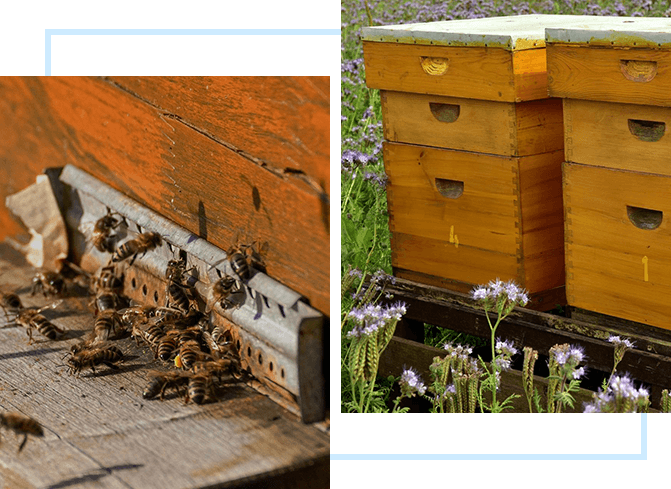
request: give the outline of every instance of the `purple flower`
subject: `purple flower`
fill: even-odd
[[[372,304],[368,304],[360,308],[353,308],[347,316],[352,319],[355,324],[352,330],[347,333],[347,337],[352,338],[354,337],[369,336],[375,333],[382,328],[399,320],[406,311],[406,304],[400,301],[393,304],[386,305]]]
[[[426,391],[426,387],[416,370],[411,367],[410,368],[404,369],[399,382],[402,394],[406,397],[410,397],[415,395],[415,392],[422,396]]]
[[[609,342],[613,343],[616,347],[620,345],[624,345],[627,348],[634,348],[635,344],[635,343],[626,338],[624,339],[623,339],[618,336],[611,335],[608,339]]]
[[[486,286],[480,285],[475,287],[471,292],[471,298],[486,303],[490,301],[495,302],[503,299],[506,305],[518,305],[525,306],[528,302],[528,297],[527,292],[512,281],[504,282],[497,278],[497,279],[489,282]]]
[[[514,346],[512,342],[506,341],[500,339],[496,339],[495,349],[497,353],[510,357],[518,353],[518,349]]]
[[[567,365],[572,366],[576,366],[580,363],[585,359],[584,349],[579,346],[571,345],[567,349],[553,350],[550,351],[554,354],[555,361],[562,367]]]

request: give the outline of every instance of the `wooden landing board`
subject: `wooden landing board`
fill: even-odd
[[[145,488],[258,487],[296,487],[298,482],[317,488],[327,486],[329,478],[329,435],[323,426],[305,425],[296,417],[243,383],[232,382],[218,392],[219,402],[199,406],[170,395],[167,400],[144,400],[141,395],[146,383],[146,369],[160,367],[146,347],[139,347],[129,338],[117,341],[126,356],[118,372],[101,366],[97,375],[82,373],[80,378],[68,375],[63,366],[65,353],[93,323],[87,297],[69,298],[56,309],[45,312],[45,316],[69,332],[64,340],[50,342],[38,334],[36,343],[28,345],[25,330],[19,327],[0,329],[0,363],[3,373],[0,379],[0,409],[20,412],[36,418],[45,428],[44,439],[30,438],[22,453],[15,453],[20,439],[3,430],[0,448],[0,479],[7,488],[58,488],[88,486],[107,488]],[[32,298],[28,292],[33,270],[25,265],[16,266],[17,256],[12,256],[11,263],[6,260],[11,253],[3,245],[0,249],[0,285],[4,291],[17,291],[26,306],[40,306],[51,300],[38,295]]]

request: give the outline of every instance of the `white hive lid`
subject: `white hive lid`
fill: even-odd
[[[576,28],[581,29],[601,25],[595,22],[605,18],[592,16],[554,15],[522,15],[515,16],[457,20],[385,26],[363,27],[362,39],[368,41],[431,45],[460,46],[470,47],[474,46],[502,48],[510,51],[545,47],[546,29],[561,30]],[[612,19],[631,19],[633,18],[615,17]],[[671,25],[671,20],[666,20],[667,24]]]
[[[551,26],[546,29],[546,43],[581,44],[608,46],[660,48],[671,49],[671,19],[663,17],[586,17],[587,21],[582,25]]]

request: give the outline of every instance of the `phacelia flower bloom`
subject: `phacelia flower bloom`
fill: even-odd
[[[512,342],[508,341],[504,341],[500,339],[496,339],[495,349],[497,353],[510,357],[518,353],[518,350],[514,346]]]
[[[406,397],[412,397],[417,393],[422,396],[426,391],[426,387],[416,370],[411,367],[404,370],[399,381],[401,389],[402,395]]]
[[[623,345],[627,348],[634,348],[635,344],[635,343],[626,338],[623,339],[618,336],[612,335],[608,338],[608,341],[612,343],[616,346]]]
[[[504,282],[498,279],[489,282],[485,287],[481,285],[474,288],[470,294],[472,299],[484,302],[491,302],[495,303],[503,300],[506,306],[518,305],[525,306],[528,302],[528,295],[525,290],[516,285],[514,281]]]
[[[356,326],[346,335],[351,338],[371,335],[380,329],[394,321],[398,321],[406,312],[406,304],[399,301],[397,303],[383,306],[378,304],[368,304],[360,308],[353,308],[348,315],[354,322]]]
[[[558,365],[562,366],[569,365],[577,366],[580,363],[585,359],[584,349],[580,346],[570,345],[568,348],[559,350],[553,350],[552,352]]]

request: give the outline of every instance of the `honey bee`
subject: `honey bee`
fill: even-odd
[[[156,351],[159,358],[164,361],[169,361],[174,355],[177,349],[178,345],[178,341],[179,331],[175,330],[171,330],[163,335],[158,342]]]
[[[12,323],[26,328],[29,339],[29,344],[33,344],[33,329],[35,329],[44,336],[52,340],[56,339],[61,335],[65,333],[65,331],[52,323],[40,313],[47,309],[53,309],[63,302],[60,300],[38,309],[21,309],[16,315]]]
[[[119,348],[114,345],[106,345],[98,347],[93,346],[87,349],[84,349],[76,353],[71,355],[67,362],[70,375],[75,374],[79,377],[79,373],[86,368],[90,368],[95,374],[95,367],[104,364],[110,368],[117,370],[120,368],[116,364],[123,359],[123,353]]]
[[[179,345],[179,363],[181,363],[182,367],[186,369],[190,369],[196,361],[202,360],[210,357],[211,356],[202,351],[198,342],[194,340],[188,340]]]
[[[14,412],[7,412],[5,413],[0,413],[0,426],[12,430],[18,435],[24,435],[22,441],[19,446],[18,450],[19,454],[26,445],[28,434],[42,438],[44,434],[43,429],[39,422],[32,418],[22,414]]]
[[[252,264],[263,269],[263,261],[261,257],[261,253],[254,250],[255,242],[249,245],[236,245],[231,247],[227,252],[228,258],[232,269],[242,280],[246,280],[251,277],[252,269]]]
[[[148,321],[149,319],[153,315],[156,308],[153,306],[133,306],[122,309],[118,311],[118,312],[125,327],[132,327],[136,324]]]
[[[228,342],[227,338],[231,335],[223,326],[219,325],[214,327],[211,333],[212,340],[217,344],[222,346]]]
[[[46,298],[49,295],[62,295],[65,290],[65,281],[62,275],[58,273],[50,271],[40,271],[34,276],[32,280],[31,295],[35,295],[40,290]]]
[[[113,291],[109,290],[110,291],[102,291],[97,294],[95,301],[96,311],[96,315],[103,312],[108,311],[114,311],[119,310],[124,303],[123,299],[120,295]]]
[[[192,367],[192,372],[197,375],[200,374],[209,374],[217,377],[220,382],[222,377],[222,376],[231,372],[235,366],[235,362],[230,359],[225,359],[221,359],[195,362]]]
[[[101,268],[96,278],[93,286],[96,293],[103,291],[110,291],[119,292],[123,287],[123,276],[117,276],[114,264]]]
[[[90,244],[95,247],[98,251],[111,253],[114,251],[114,247],[116,236],[111,233],[123,222],[123,217],[119,218],[114,217],[115,215],[120,216],[120,214],[108,210],[107,214],[96,221],[90,233]]]
[[[159,233],[153,232],[146,232],[140,234],[135,238],[125,242],[115,249],[112,258],[113,263],[119,262],[131,257],[130,265],[132,265],[139,254],[143,254],[150,250],[151,250],[160,245],[161,241],[161,237]]]
[[[151,370],[147,372],[147,377],[149,382],[144,390],[142,395],[144,399],[152,399],[159,395],[161,400],[163,399],[166,389],[173,388],[177,390],[179,395],[179,388],[187,384],[191,375],[189,372],[177,371],[163,372],[155,370]]]
[[[114,310],[103,310],[96,319],[94,325],[94,335],[95,341],[106,341],[109,339],[117,337],[123,332],[123,328],[120,315]]]
[[[195,374],[189,377],[188,386],[188,393],[184,403],[188,403],[189,399],[198,404],[202,404],[212,399],[211,392],[212,394],[212,386],[211,375],[208,373],[201,373],[199,374]]]
[[[189,310],[190,302],[189,297],[185,290],[194,288],[188,284],[186,274],[196,267],[186,270],[186,265],[184,260],[169,260],[166,272],[166,306],[174,307],[185,312]]]
[[[14,293],[5,293],[0,291],[0,306],[3,310],[6,318],[9,312],[15,313],[24,307],[23,306],[20,299],[18,295]]]
[[[232,302],[228,297],[241,291],[242,289],[237,280],[229,275],[225,275],[213,284],[210,293],[210,299],[208,302],[209,310],[215,304],[219,304],[222,309],[228,309],[234,307],[240,307],[241,304]]]

